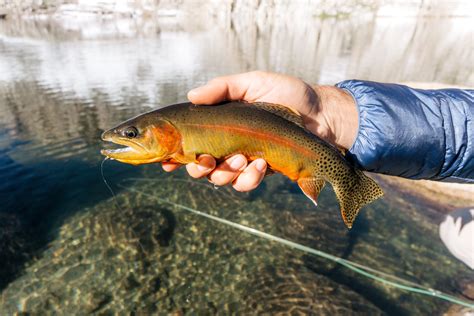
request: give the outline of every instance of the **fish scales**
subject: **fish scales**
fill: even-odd
[[[181,132],[183,136],[183,151],[188,152],[195,152],[199,154],[207,153],[216,158],[224,158],[237,153],[241,153],[253,159],[260,157],[265,159],[274,171],[283,172],[293,180],[299,178],[298,171],[305,172],[305,166],[319,167],[317,161],[320,157],[320,151],[318,146],[329,146],[325,143],[315,144],[314,136],[289,121],[260,109],[241,103],[236,103],[221,109],[215,106],[194,106],[190,111],[188,105],[169,112],[165,111],[163,115],[169,118]]]
[[[186,103],[173,105],[144,114],[129,120],[104,133],[102,139],[129,146],[129,151],[117,150],[102,151],[105,155],[126,163],[137,164],[164,161],[184,163],[195,162],[199,154],[208,154],[220,161],[232,155],[239,153],[244,155],[250,160],[261,158],[265,159],[272,170],[282,173],[292,180],[297,182],[302,190],[315,204],[318,196],[326,181],[331,183],[339,201],[343,220],[347,226],[351,227],[356,216],[362,206],[381,196],[383,192],[375,182],[359,170],[350,165],[337,149],[305,129],[297,116],[286,107],[265,103],[227,102],[219,105],[205,106]],[[127,131],[137,132],[132,135],[127,136]]]

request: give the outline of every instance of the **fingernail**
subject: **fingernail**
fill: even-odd
[[[188,94],[188,95],[193,96],[197,96],[199,93],[199,89],[200,91],[202,87],[198,87],[196,88],[195,88],[189,91]]]
[[[188,92],[189,97],[190,96],[195,96],[196,94],[196,90],[197,92],[198,88],[195,88],[191,90]]]
[[[266,162],[262,159],[257,159],[255,165],[256,169],[260,172],[263,172],[265,170],[266,166]]]
[[[246,161],[242,156],[237,156],[235,157],[234,157],[230,164],[231,169],[236,170],[240,170],[245,165]]]
[[[206,166],[198,164],[197,167],[198,170],[202,172],[208,171],[210,168]]]
[[[213,166],[208,165],[206,159],[202,158],[198,158],[198,160],[197,169],[202,172],[207,171],[213,168],[211,167]]]

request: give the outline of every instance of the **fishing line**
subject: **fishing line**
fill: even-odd
[[[110,192],[113,198],[115,205],[116,209],[123,212],[124,210],[120,205],[117,197],[111,186],[106,179],[104,173],[104,167],[105,161],[110,159],[106,156],[102,161],[100,165],[100,168],[102,179],[104,183]],[[133,230],[130,230],[130,232],[134,237],[137,241],[138,244],[144,253],[146,253],[144,248],[140,241],[140,240]]]
[[[102,160],[100,167],[100,168],[102,179],[104,183],[108,189],[112,196],[116,207],[119,210],[123,211],[123,209],[120,205],[117,197],[111,186],[106,179],[104,173],[104,165],[106,160],[110,160],[108,159],[110,158],[106,157]]]
[[[108,189],[114,199],[115,203],[117,203],[117,198],[115,194],[115,193],[106,179],[104,175],[104,165],[105,161],[109,159],[108,157],[105,157],[102,161],[100,165],[100,168],[102,179],[104,183]]]
[[[142,194],[163,203],[169,204],[194,214],[226,225],[265,239],[276,242],[313,255],[327,259],[343,266],[359,274],[389,286],[415,293],[432,297],[470,308],[474,308],[474,304],[471,303],[434,289],[423,286],[383,272],[330,254],[323,251],[314,249],[258,230],[244,225],[240,224],[182,205],[140,191],[133,188],[129,188],[119,184],[117,185],[128,191]]]

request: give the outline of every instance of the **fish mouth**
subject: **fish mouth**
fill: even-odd
[[[101,150],[101,154],[108,157],[113,159],[114,158],[118,155],[125,154],[134,153],[132,152],[137,152],[133,147],[129,146],[124,146],[126,147],[122,147],[114,149],[103,149]]]
[[[133,141],[129,139],[122,138],[115,135],[110,135],[110,132],[105,132],[101,137],[103,141],[123,146],[118,148],[104,149],[100,150],[101,154],[112,160],[117,160],[126,163],[134,164],[138,164],[147,163],[152,158],[150,154],[142,144]]]

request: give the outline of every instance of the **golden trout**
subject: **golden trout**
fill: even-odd
[[[297,183],[306,196],[316,204],[317,198],[326,181],[330,182],[338,199],[343,220],[347,227],[351,228],[360,208],[383,195],[381,188],[361,171],[351,166],[337,149],[305,129],[300,116],[283,106],[266,103],[225,102],[219,105],[205,106],[186,103],[173,105],[146,113],[126,121],[102,134],[102,140],[126,146],[118,149],[100,151],[103,155],[121,162],[135,165],[166,161],[184,164],[197,161],[197,156],[201,154],[210,154],[219,162],[235,154],[243,154],[250,161],[260,158],[266,159],[269,169],[283,174]]]

